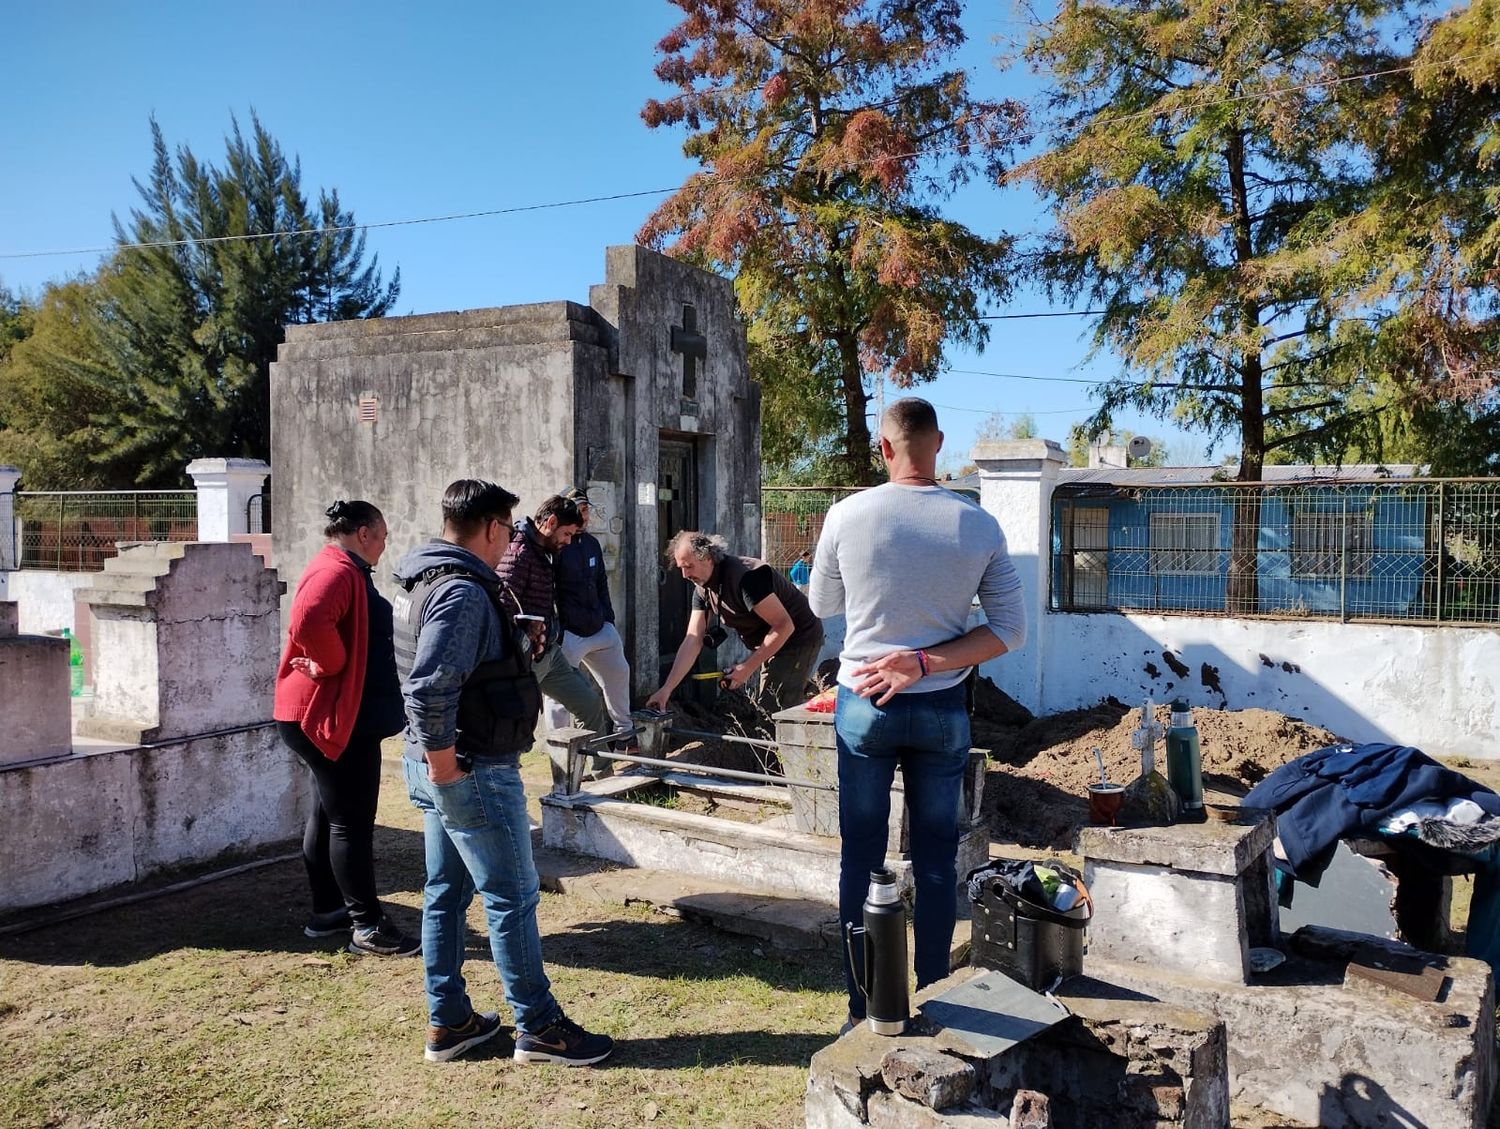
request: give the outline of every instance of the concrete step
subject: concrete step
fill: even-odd
[[[543,889],[603,904],[645,904],[657,911],[708,924],[725,931],[761,939],[774,948],[784,950],[837,949],[841,942],[836,904],[745,886],[733,886],[708,878],[629,867],[540,846],[540,831],[533,832],[533,853]],[[956,924],[950,952],[950,968],[958,968],[968,963],[971,923],[962,917]],[[908,931],[908,951],[913,945]]]
[[[794,950],[836,947],[839,936],[836,904],[744,886],[735,886],[696,876],[618,866],[602,860],[541,847],[538,840],[533,850],[543,889],[606,904],[645,904],[656,910],[708,924],[729,932],[760,938],[776,948]]]

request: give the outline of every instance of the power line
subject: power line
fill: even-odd
[[[1083,378],[1075,378],[1056,376],[1044,376],[952,368],[947,368],[945,372],[966,375],[974,375],[1025,381],[1056,383],[1071,383],[1098,386],[1115,382],[1112,378],[1096,380]],[[1151,382],[1141,382],[1142,387]]]
[[[1079,316],[1091,316],[1106,313],[1106,310],[1089,309],[1079,310],[1029,312],[993,315],[981,315],[976,320],[1018,320],[1038,318],[1070,317]]]
[[[1037,411],[1027,410],[997,410],[932,403],[933,407],[945,410],[967,412],[988,415],[1017,416],[1068,415],[1093,411],[1092,407],[1088,406],[1066,409],[1057,409]]]
[[[377,222],[293,229],[187,239],[121,243],[104,246],[59,250],[11,253],[0,253],[0,259],[15,259],[102,253],[120,250],[139,250],[237,242],[308,235],[320,235],[463,220],[571,207],[656,195],[665,195],[679,190],[675,187],[622,193],[435,216]]]
[[[679,187],[643,190],[466,212],[395,220],[177,240],[126,242],[93,247],[24,252],[0,252],[0,260],[99,254],[122,250],[138,250],[247,241],[308,235],[321,235],[464,220],[557,209],[674,193]],[[1478,51],[1427,64],[1414,63],[1330,79],[1316,80],[1280,89],[1199,101],[1175,110],[1151,109],[1090,122],[1088,129],[1146,117],[1161,117],[1230,103],[1264,101],[1290,94],[1416,70],[1420,66],[1444,67],[1480,56]],[[943,146],[869,158],[853,163],[859,165],[917,158],[973,147],[971,142],[962,141]],[[1001,320],[1030,316],[1078,316],[1070,311],[1029,315],[998,315],[982,320]],[[686,92],[664,100],[670,101],[718,92],[721,88],[700,92]],[[719,177],[711,170],[704,176]],[[1016,233],[1017,237],[1039,233]]]

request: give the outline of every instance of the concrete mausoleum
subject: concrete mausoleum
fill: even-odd
[[[439,532],[439,498],[449,481],[468,476],[492,479],[521,496],[520,513],[531,513],[545,497],[573,485],[586,486],[596,507],[591,530],[605,546],[613,600],[638,693],[654,689],[664,655],[669,662],[686,625],[689,587],[661,559],[666,540],[680,527],[720,532],[738,553],[756,553],[760,543],[759,386],[751,380],[731,281],[639,247],[618,245],[607,250],[604,282],[591,288],[589,305],[560,301],[456,312],[291,327],[272,369],[272,515],[278,562],[294,577],[322,544],[323,509],[336,498],[366,498],[381,508],[392,527],[387,560],[376,581],[390,591],[389,568],[408,548]]]

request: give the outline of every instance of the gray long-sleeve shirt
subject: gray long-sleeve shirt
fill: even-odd
[[[808,599],[818,616],[846,615],[846,634],[840,658],[839,683],[853,687],[852,668],[896,650],[932,647],[967,634],[972,601],[977,596],[990,630],[1013,652],[1025,642],[1026,625],[1020,578],[1009,558],[1003,534],[993,516],[961,496],[941,487],[918,487],[887,483],[842,500],[829,509],[815,555]],[[935,674],[916,683],[907,692],[934,692],[959,683],[968,670]]]

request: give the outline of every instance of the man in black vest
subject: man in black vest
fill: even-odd
[[[757,671],[762,671],[759,696],[764,707],[773,712],[806,701],[806,684],[816,665],[823,642],[822,622],[813,614],[805,596],[786,577],[760,559],[730,555],[723,537],[694,531],[680,531],[667,546],[667,557],[695,587],[688,627],[668,677],[646,703],[649,709],[664,710],[671,694],[692,669],[706,641],[710,611],[728,628],[735,630],[751,654],[724,674],[723,684],[734,689],[743,687]]]
[[[519,499],[494,483],[462,479],[448,486],[443,499],[443,536],[409,551],[394,571],[402,590],[393,601],[397,658],[407,716],[404,766],[410,801],[423,812],[427,875],[424,891],[422,945],[430,1021],[425,1059],[446,1062],[496,1035],[500,1025],[497,1014],[473,1009],[463,979],[466,911],[477,889],[487,912],[492,953],[518,1030],[513,1057],[518,1061],[587,1065],[604,1059],[614,1047],[610,1037],[589,1033],[566,1017],[553,995],[542,963],[536,915],[539,887],[518,758],[530,746],[542,699],[530,663],[537,644],[512,619],[516,603],[494,571],[514,531],[510,513]]]

